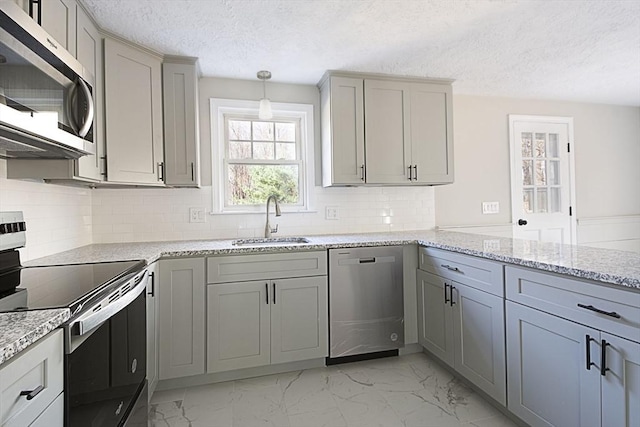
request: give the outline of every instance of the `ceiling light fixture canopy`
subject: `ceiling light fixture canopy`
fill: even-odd
[[[266,96],[266,80],[269,80],[272,76],[270,71],[262,70],[257,73],[257,78],[263,81],[263,97],[260,101],[259,112],[259,119],[264,120],[272,119],[273,115],[270,100]]]

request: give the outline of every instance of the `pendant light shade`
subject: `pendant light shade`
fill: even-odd
[[[268,120],[272,118],[273,116],[270,100],[266,98],[264,98],[260,100],[259,111],[259,119],[264,120]]]
[[[264,70],[257,72],[257,78],[263,81],[263,97],[260,101],[259,110],[259,119],[264,120],[272,119],[273,115],[270,100],[266,96],[266,80],[269,80],[271,77],[271,72]]]

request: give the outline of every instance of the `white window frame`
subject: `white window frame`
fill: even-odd
[[[258,121],[259,101],[238,100],[215,98],[210,98],[212,169],[212,214],[221,214],[263,213],[265,205],[249,205],[225,206],[224,196],[226,181],[226,170],[227,162],[225,156],[226,132],[226,116],[252,118]],[[315,174],[314,169],[314,123],[313,104],[281,103],[272,102],[273,122],[279,119],[292,120],[299,120],[300,126],[300,158],[302,165],[299,176],[300,183],[301,205],[282,205],[282,211],[287,212],[314,212],[312,207]]]

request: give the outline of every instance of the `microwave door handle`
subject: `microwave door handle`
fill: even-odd
[[[78,79],[78,83],[87,102],[87,110],[83,121],[82,127],[78,130],[78,134],[82,139],[86,136],[90,129],[92,125],[94,117],[94,107],[92,95],[86,83],[82,79]]]
[[[77,90],[78,85],[76,83],[70,87],[67,105],[68,116],[71,126],[76,133],[76,135],[79,131],[79,126],[77,122],[76,106],[76,102]]]

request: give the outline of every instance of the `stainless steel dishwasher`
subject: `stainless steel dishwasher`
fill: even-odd
[[[328,363],[338,363],[337,358],[383,352],[394,351],[404,346],[403,259],[403,246],[371,247],[329,250],[329,285],[330,303],[329,307],[330,327],[330,349]]]

